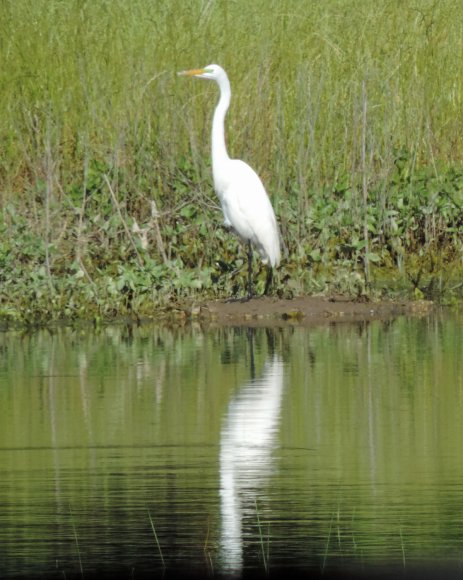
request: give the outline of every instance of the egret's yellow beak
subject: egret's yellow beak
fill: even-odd
[[[205,69],[190,69],[192,70],[181,71],[177,73],[180,76],[195,76],[200,75],[205,73]]]

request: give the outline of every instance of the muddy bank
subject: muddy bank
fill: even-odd
[[[219,324],[240,324],[256,326],[270,325],[289,325],[300,324],[305,325],[336,322],[346,322],[366,320],[387,319],[402,315],[424,315],[430,313],[435,305],[429,301],[398,301],[360,302],[341,297],[305,296],[291,299],[282,299],[267,297],[261,297],[246,301],[206,301],[184,308],[182,314],[197,320]]]

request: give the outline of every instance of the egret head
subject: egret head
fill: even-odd
[[[183,76],[187,76],[194,77],[211,80],[219,81],[222,77],[226,77],[226,74],[223,68],[215,64],[211,64],[201,69],[193,69],[179,72],[178,75]]]

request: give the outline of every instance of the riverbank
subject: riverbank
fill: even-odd
[[[235,326],[260,327],[307,326],[313,325],[381,320],[390,320],[398,316],[425,316],[442,308],[443,306],[430,300],[383,299],[385,300],[353,299],[340,295],[299,296],[289,299],[266,296],[255,297],[251,300],[239,299],[201,299],[176,302],[161,308],[156,308],[142,316],[134,315],[117,316],[105,319],[88,317],[41,320],[11,320],[6,317],[0,318],[0,332],[13,328],[47,328],[69,326],[78,327],[127,324],[134,325],[157,323],[167,326],[181,326],[192,323],[198,323],[204,326]]]
[[[214,301],[207,301],[187,306],[175,311],[179,318],[186,318],[206,323],[225,325],[266,326],[303,325],[321,324],[325,323],[382,320],[393,318],[401,315],[420,316],[429,314],[438,307],[431,301],[422,300],[416,301],[394,301],[390,300],[376,301],[353,301],[342,296],[301,296],[290,299],[280,299],[268,297],[261,297],[250,300]]]

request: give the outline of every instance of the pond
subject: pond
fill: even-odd
[[[203,329],[198,326],[171,329],[148,325],[119,325],[96,330],[63,328],[26,333],[11,331],[0,334],[0,576],[62,578],[113,575],[162,577],[174,572],[237,576],[254,571],[265,575],[280,570],[329,574],[336,570],[376,572],[391,570],[406,573],[426,565],[463,572],[463,318],[455,313],[363,323],[277,328],[226,327]]]

